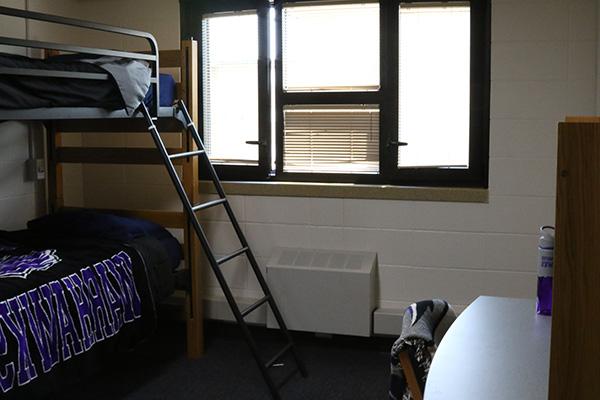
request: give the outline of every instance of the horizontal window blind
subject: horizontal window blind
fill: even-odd
[[[283,89],[290,92],[307,91],[354,91],[377,90],[380,85],[379,60],[380,33],[379,28],[379,4],[375,2],[347,3],[331,2],[325,4],[291,3],[284,5],[282,21]]]
[[[258,161],[258,146],[246,144],[246,141],[256,141],[258,137],[258,17],[256,12],[235,13],[204,15],[202,22],[202,60],[203,104],[203,124],[204,142],[209,155],[214,162],[235,164],[256,165]]]
[[[332,173],[379,173],[379,107],[375,105],[292,105],[284,107],[284,164],[283,168],[285,172]]]

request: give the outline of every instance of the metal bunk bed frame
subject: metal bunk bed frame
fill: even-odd
[[[80,28],[135,37],[146,40],[151,48],[149,53],[132,52],[79,46],[49,42],[0,36],[0,44],[15,47],[43,49],[83,54],[105,56],[111,56],[149,62],[151,69],[151,86],[154,92],[153,101],[150,108],[151,116],[156,117],[172,117],[174,108],[170,107],[161,109],[159,101],[159,54],[157,41],[151,33],[87,21],[0,6],[0,15],[39,21]],[[123,110],[111,111],[101,108],[83,107],[79,108],[57,107],[17,110],[0,110],[0,120],[47,120],[109,118],[132,118]],[[27,76],[100,80],[110,79],[108,74],[16,68],[0,68],[0,75]],[[139,111],[133,116],[142,117]]]

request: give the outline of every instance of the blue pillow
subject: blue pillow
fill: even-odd
[[[164,74],[160,73],[159,76],[159,107],[168,107],[172,106],[175,100],[176,92],[176,84],[175,80],[173,76],[169,74]],[[154,87],[151,85],[145,97],[144,102],[149,108],[154,98]]]
[[[182,251],[179,242],[164,227],[147,220],[125,217],[88,210],[78,210],[76,211],[66,211],[41,217],[28,222],[28,228],[39,233],[66,236],[98,237],[123,242],[127,242],[139,237],[150,236],[161,242],[168,254],[173,268],[177,267],[182,257]]]

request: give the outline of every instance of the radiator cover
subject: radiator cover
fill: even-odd
[[[339,334],[359,336],[370,336],[372,331],[372,314],[376,306],[376,283],[377,253],[365,252],[320,250],[290,248],[276,248],[267,265],[267,280],[289,329],[302,331],[331,334]],[[269,310],[267,326],[271,328],[277,328],[275,319]]]

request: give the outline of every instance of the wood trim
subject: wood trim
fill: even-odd
[[[58,163],[113,164],[156,165],[163,165],[162,159],[157,149],[151,148],[112,148],[90,147],[60,147],[56,149],[56,159]],[[183,151],[182,149],[168,149],[170,154],[179,153]],[[184,163],[184,159],[176,159],[173,164],[180,165]]]
[[[182,83],[180,82],[176,82],[175,86],[176,88],[176,97],[179,99],[186,98],[183,96],[183,92]]]
[[[199,124],[198,113],[198,86],[199,82],[198,59],[198,43],[194,40],[182,40],[181,63],[181,98],[185,100],[190,115],[195,124]]]
[[[60,55],[62,53],[58,50],[50,49],[44,49],[43,52],[43,58],[47,58]]]
[[[48,175],[47,179],[48,203],[48,212],[54,212],[64,206],[64,195],[63,172],[62,164],[57,162],[57,151],[62,142],[62,137],[60,133],[56,133],[53,124],[49,123],[47,127],[47,167]]]
[[[187,260],[190,277],[190,288],[186,300],[187,350],[188,357],[193,358],[200,357],[204,352],[204,332],[203,285],[201,263],[201,245],[191,224],[187,221],[184,231],[187,246],[185,246],[188,256]],[[198,49],[197,42],[192,40],[182,41],[181,50],[181,83],[179,89],[194,122],[198,127]],[[183,167],[183,181],[186,192],[192,203],[195,204],[199,202],[198,186],[199,182],[199,172],[198,157],[185,160]],[[183,145],[186,151],[192,151],[197,149],[192,136],[183,132]]]
[[[423,394],[420,386],[417,379],[411,359],[407,350],[399,353],[399,358],[407,383],[412,395],[413,400],[423,400]]]
[[[48,175],[47,186],[48,196],[47,200],[48,204],[48,212],[54,212],[64,206],[64,194],[63,171],[63,167],[57,160],[57,151],[62,144],[62,135],[56,130],[56,126],[54,122],[50,122],[46,125],[47,137],[47,167]],[[44,49],[41,56],[44,58],[60,55],[60,50]]]
[[[570,123],[600,123],[600,116],[568,116],[565,118],[565,122]]]
[[[64,206],[64,187],[63,168],[62,164],[58,163],[54,163],[55,173],[55,181],[54,179],[55,187],[55,198],[54,205],[57,209]],[[54,146],[56,146],[57,152],[62,144],[62,133],[56,133],[55,136]],[[59,156],[56,153],[55,156]]]

